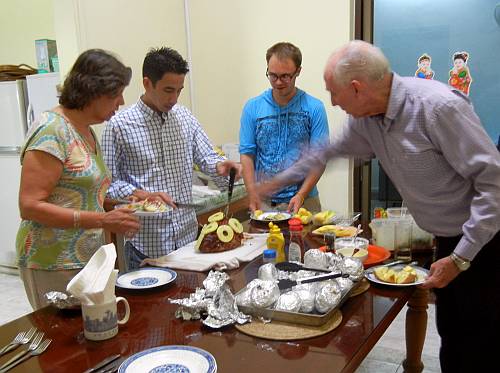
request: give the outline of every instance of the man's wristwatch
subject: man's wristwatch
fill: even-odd
[[[457,255],[453,252],[450,255],[451,260],[452,260],[459,270],[461,272],[462,272],[466,270],[470,267],[471,264],[469,260],[463,258]]]

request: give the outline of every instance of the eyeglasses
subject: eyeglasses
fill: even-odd
[[[294,73],[290,74],[285,74],[277,75],[279,74],[270,73],[267,69],[266,72],[266,76],[271,82],[275,82],[279,79],[280,80],[284,83],[289,83],[296,75],[299,69],[297,69]]]

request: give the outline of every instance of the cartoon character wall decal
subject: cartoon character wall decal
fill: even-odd
[[[432,62],[431,56],[426,53],[424,53],[418,58],[418,62],[417,64],[418,68],[415,73],[415,77],[426,79],[433,79],[434,75],[434,71],[431,68],[431,60]]]
[[[468,64],[467,63],[470,57],[469,52],[463,51],[461,52],[455,52],[453,55],[453,68],[449,72],[450,78],[449,76],[448,84],[464,93],[465,95],[469,95],[470,87],[472,80]]]

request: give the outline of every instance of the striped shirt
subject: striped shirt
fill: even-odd
[[[226,160],[214,152],[213,147],[200,124],[188,109],[180,105],[176,105],[167,113],[158,114],[139,99],[136,104],[116,114],[107,124],[103,133],[103,148],[104,158],[112,174],[112,183],[108,191],[109,198],[124,198],[131,195],[136,188],[151,192],[164,192],[171,196],[174,201],[181,203],[192,203],[193,164],[199,165],[202,171],[216,178],[216,163]],[[149,257],[155,258],[166,254],[193,241],[197,234],[197,223],[195,211],[188,209],[175,209],[159,216],[141,217],[141,227],[139,232],[131,239],[131,243],[140,251]]]
[[[450,237],[464,234],[454,252],[471,261],[479,251],[500,230],[500,154],[482,126],[468,98],[456,90],[436,81],[403,77],[393,74],[393,80],[387,109],[385,115],[357,118],[349,117],[343,133],[318,155],[311,155],[292,171],[281,177],[292,178],[306,171],[320,158],[322,162],[334,157],[353,156],[364,159],[377,158],[407,204],[409,210],[421,228],[438,236]]]

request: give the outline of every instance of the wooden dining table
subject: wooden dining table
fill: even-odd
[[[271,372],[354,372],[406,304],[408,308],[406,315],[406,342],[406,358],[403,363],[405,372],[422,372],[421,356],[426,330],[428,292],[415,286],[403,287],[392,287],[372,283],[368,290],[361,294],[348,299],[341,307],[342,321],[336,329],[322,336],[301,340],[280,341],[258,338],[244,334],[231,325],[218,329],[212,329],[204,325],[198,320],[185,321],[174,316],[178,305],[170,304],[169,299],[188,297],[197,287],[201,287],[207,273],[176,270],[177,276],[175,282],[165,286],[144,291],[129,291],[117,288],[117,295],[125,297],[130,305],[130,320],[124,325],[120,325],[118,335],[111,339],[98,342],[86,340],[83,334],[83,324],[80,310],[59,310],[51,306],[43,308],[0,326],[0,347],[11,341],[17,333],[35,327],[54,341],[46,352],[15,367],[11,372],[83,372],[110,355],[119,354],[124,358],[153,347],[168,345],[186,345],[199,347],[211,353],[216,359],[218,373]],[[256,277],[263,258],[259,257],[254,260],[228,272],[230,276],[229,284],[235,293]],[[305,241],[309,248],[319,245],[321,241],[307,233]],[[0,357],[0,365],[9,359],[13,353]],[[419,258],[422,264],[430,259],[427,254]],[[263,227],[250,225],[249,230],[257,231]]]

